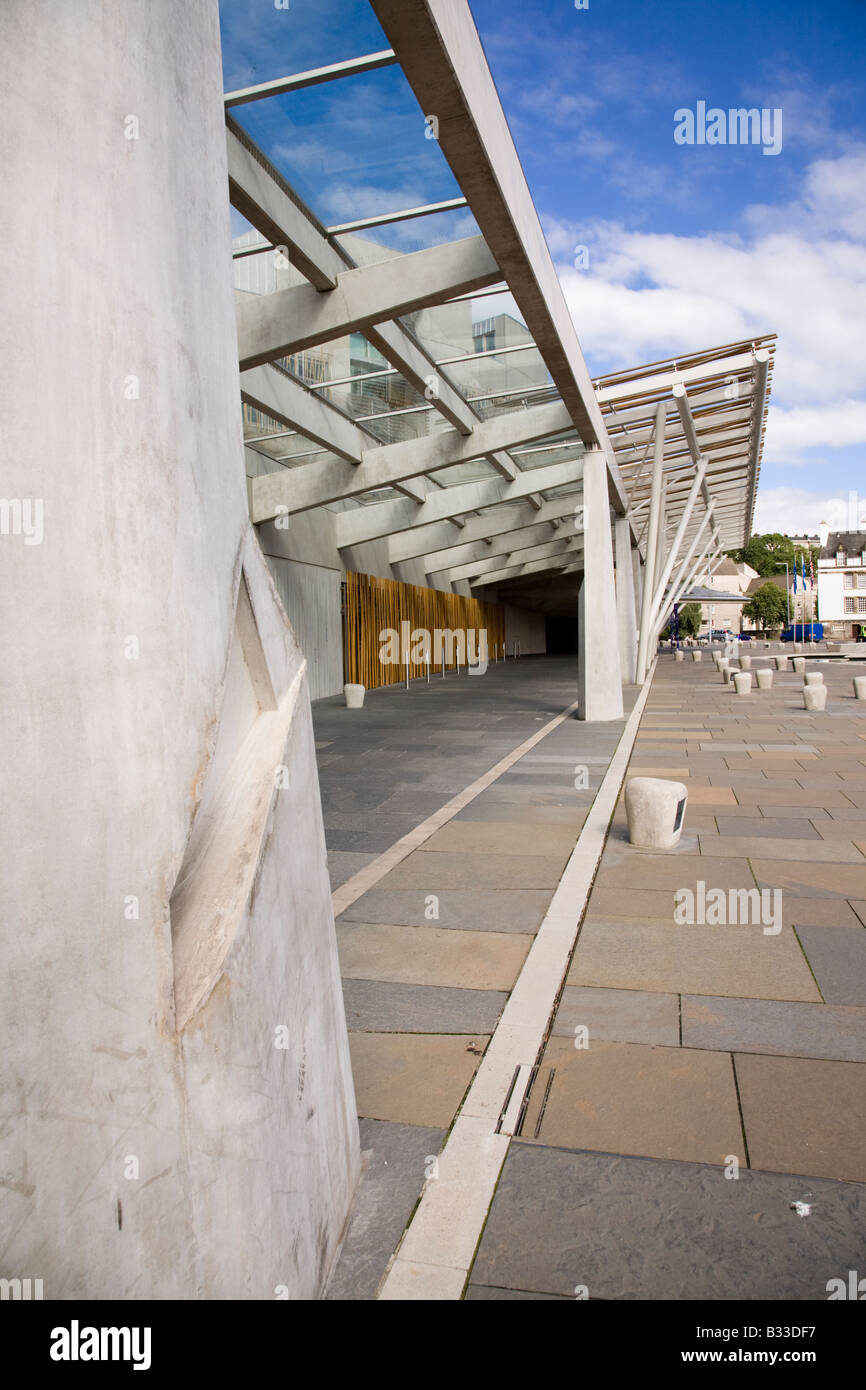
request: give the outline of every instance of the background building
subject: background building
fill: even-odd
[[[866,531],[831,532],[818,560],[818,585],[819,619],[824,625],[826,636],[849,640],[858,637],[866,621]]]

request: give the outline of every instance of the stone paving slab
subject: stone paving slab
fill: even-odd
[[[490,803],[483,793],[455,816],[455,823],[496,821],[500,823],[507,822],[526,823],[526,811],[524,807],[500,800]],[[571,830],[575,839],[586,818],[586,808],[566,805],[533,805],[532,810],[532,822],[536,825],[565,826]]]
[[[512,988],[532,942],[532,937],[517,934],[441,929],[432,924],[422,927],[344,922],[336,927],[341,974],[345,978],[482,990],[508,991]]]
[[[542,921],[550,899],[549,890],[440,890],[432,895],[418,889],[392,889],[374,888],[364,894],[342,913],[338,921],[362,921],[421,927],[431,925],[446,929],[506,932],[534,934]]]
[[[829,840],[789,838],[768,838],[761,844],[760,851],[762,858],[833,864],[859,864],[866,871],[866,858],[852,841],[839,838]],[[715,856],[747,857],[754,847],[752,839],[747,835],[720,837],[720,842],[715,841],[707,848]]]
[[[682,999],[682,1042],[684,1047],[706,1048],[734,1052],[746,1052],[862,1062],[866,1061],[866,1008],[831,1007],[826,1004],[684,995]]]
[[[471,1275],[470,1288],[513,1288],[574,1299],[576,1286],[585,1286],[590,1299],[631,1300],[826,1300],[827,1281],[864,1267],[865,1190],[856,1184],[740,1170],[739,1180],[726,1180],[720,1167],[582,1152],[517,1142],[511,1145]],[[812,1216],[801,1219],[789,1204],[812,1192]]]
[[[787,841],[816,840],[821,838],[818,831],[810,820],[804,819],[787,820],[782,818],[744,815],[733,817],[718,814],[715,819],[719,835],[726,838],[746,837],[748,839],[783,839]],[[851,838],[847,834],[840,838]],[[714,847],[714,853],[718,854],[718,849]]]
[[[728,1055],[682,1048],[599,1041],[579,1050],[569,1039],[551,1038],[542,1061],[556,1069],[536,1138],[544,1144],[723,1164],[728,1153],[744,1157],[735,1083]],[[531,1103],[522,1131],[525,1139],[535,1132],[536,1114]]]
[[[512,889],[555,888],[561,876],[567,856],[506,856],[500,855],[426,852],[418,849],[381,880],[381,887],[394,889],[421,888],[430,890],[463,888],[470,889]]]
[[[386,1033],[491,1034],[496,1025],[507,1000],[507,992],[483,989],[449,988],[375,980],[343,978],[343,991],[348,1029],[355,1032]]]
[[[862,930],[854,932],[845,927],[802,925],[796,929],[823,997],[828,1004],[866,1006],[866,933]]]
[[[599,989],[566,985],[557,1011],[552,1031],[552,1035],[574,1038],[577,1026],[587,1027],[590,1041],[605,1040],[674,1046],[679,1044],[679,1000],[677,995],[633,990]]]
[[[326,1300],[372,1300],[424,1184],[428,1160],[439,1153],[446,1130],[360,1119],[360,1127],[363,1173],[356,1195],[339,1259],[328,1285]]]
[[[532,821],[514,822],[489,821],[466,823],[455,820],[446,825],[424,843],[425,852],[456,852],[516,856],[529,855],[562,856],[563,864],[571,854],[577,837],[572,826],[536,825]]]
[[[751,858],[752,868],[759,887],[777,887],[797,897],[825,897],[830,896],[862,899],[866,894],[866,863],[862,867],[851,864],[814,864],[802,863],[796,866],[789,862],[760,856]]]
[[[349,1032],[349,1043],[359,1116],[421,1126],[448,1127],[480,1061],[489,1038],[485,1036],[376,1033]]]
[[[727,890],[754,887],[754,879],[747,859],[741,855],[729,858],[721,854],[694,856],[642,851],[623,844],[608,844],[596,882],[603,888],[630,888],[639,883],[642,890],[689,889],[693,892],[699,879],[708,886]],[[720,839],[712,842],[714,846],[722,844]]]
[[[736,1054],[735,1063],[751,1168],[784,1172],[808,1172],[819,1176],[862,1183],[866,1182],[866,1127],[862,1121],[866,1108],[866,1067],[852,1062]]]
[[[741,782],[737,784],[737,800],[741,805],[786,806],[821,807],[825,809],[843,809],[852,805],[848,795],[840,790],[816,792],[809,788],[788,788],[767,784],[763,787],[744,784]],[[774,810],[772,814],[779,814]]]
[[[859,928],[863,924],[855,911],[856,906],[842,898],[796,897],[784,892],[782,899],[782,912],[784,926],[796,926],[805,925]]]
[[[589,908],[592,917],[603,920],[621,918],[642,920],[647,919],[673,922],[675,907],[675,888],[651,889],[607,888],[596,880],[590,899]]]
[[[585,921],[567,979],[567,984],[612,988],[769,999],[820,1000],[820,994],[792,929],[783,927],[779,935],[767,936],[759,925],[706,926],[591,918]]]
[[[344,884],[377,856],[374,852],[365,853],[334,850],[327,853],[327,863],[331,887],[332,891]]]

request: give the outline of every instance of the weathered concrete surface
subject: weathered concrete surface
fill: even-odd
[[[249,528],[244,487],[216,0],[107,6],[88,0],[60,8],[7,0],[0,10],[5,254],[17,270],[7,287],[2,367],[7,396],[3,492],[40,503],[43,537],[0,535],[7,623],[0,703],[7,793],[16,815],[5,820],[0,888],[5,958],[0,1009],[5,1078],[2,1131],[2,1276],[43,1278],[45,1298],[261,1298],[314,1296],[323,1289],[358,1174],[359,1150],[303,662]],[[199,809],[217,838],[195,835]],[[175,1005],[190,1018],[179,1032]],[[230,858],[215,864],[217,841]]]

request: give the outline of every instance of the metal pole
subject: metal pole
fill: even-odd
[[[656,582],[653,598],[653,612],[655,615],[663,600],[663,595],[681,547],[707,468],[707,459],[702,459],[698,467],[678,526],[666,561]]]

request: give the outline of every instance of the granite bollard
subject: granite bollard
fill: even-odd
[[[673,849],[680,839],[688,796],[687,788],[680,782],[658,778],[637,776],[630,778],[626,783],[625,800],[630,843],[639,848],[665,850]]]

